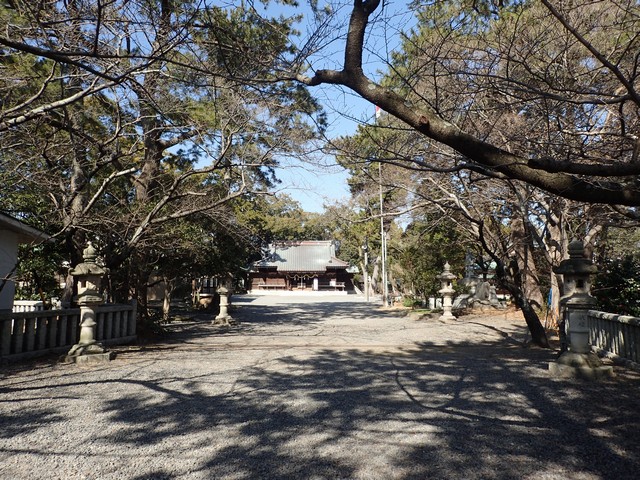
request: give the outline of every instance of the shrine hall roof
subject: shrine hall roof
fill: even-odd
[[[345,269],[349,267],[348,263],[338,259],[336,255],[335,243],[332,241],[289,241],[285,242],[276,242],[272,244],[262,260],[258,261],[253,264],[254,269],[275,269],[279,272],[323,272],[333,269]]]

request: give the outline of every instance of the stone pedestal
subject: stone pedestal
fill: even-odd
[[[589,329],[587,312],[595,306],[595,300],[590,294],[590,277],[597,272],[597,268],[584,254],[584,246],[581,241],[573,240],[569,246],[569,252],[570,258],[562,262],[553,272],[563,275],[565,291],[565,295],[560,299],[560,304],[563,311],[565,328],[568,339],[568,347],[555,362],[550,362],[549,370],[552,375],[563,378],[603,379],[613,376],[613,368],[609,366],[603,366],[601,360],[591,349],[589,343]]]
[[[229,313],[229,299],[230,291],[226,287],[222,286],[217,291],[220,297],[220,309],[219,313],[215,318],[212,323],[216,325],[231,325],[237,323],[231,316]]]
[[[609,366],[603,366],[601,361],[596,354],[592,352],[586,353],[575,353],[570,351],[566,351],[554,362],[549,362],[549,371],[554,377],[563,378],[579,378],[591,380],[598,380],[614,377],[613,367]]]
[[[443,298],[443,313],[440,317],[441,320],[455,320],[456,318],[452,313],[452,308],[453,304],[452,301],[455,291],[452,282],[455,277],[455,275],[450,272],[450,266],[447,261],[444,266],[444,270],[438,278],[441,280],[441,288],[439,291]]]

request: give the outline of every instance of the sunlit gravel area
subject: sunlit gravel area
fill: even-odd
[[[0,373],[0,479],[140,479],[637,479],[640,474],[640,373],[616,365],[616,378],[597,382],[551,378],[547,368],[558,352],[526,346],[526,327],[518,312],[498,310],[447,321],[365,303],[360,296],[289,297],[273,296],[234,296],[232,314],[239,324],[228,327],[212,325],[212,315],[205,313],[170,325],[170,334],[159,341],[113,348],[117,358],[105,365],[83,367],[57,363],[53,357],[16,365],[4,365]]]

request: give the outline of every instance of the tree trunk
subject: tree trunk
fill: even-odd
[[[545,301],[539,287],[540,283],[539,281],[536,263],[531,253],[533,251],[532,242],[532,238],[528,231],[525,223],[521,217],[517,216],[512,219],[511,228],[511,237],[513,241],[516,259],[518,263],[519,270],[521,277],[520,281],[522,286],[523,294],[527,298],[529,303],[533,304],[539,309],[543,308]]]
[[[174,289],[174,282],[165,276],[163,279],[164,285],[163,305],[162,310],[162,317],[164,322],[168,321],[170,317],[171,301],[172,293]]]
[[[83,261],[82,253],[85,247],[86,239],[85,231],[81,226],[85,221],[84,217],[88,199],[88,190],[90,183],[87,172],[89,163],[85,146],[83,140],[74,133],[75,129],[82,131],[85,127],[86,121],[84,111],[84,101],[73,104],[65,110],[66,124],[69,130],[69,136],[72,146],[70,177],[67,191],[62,194],[65,199],[62,213],[65,230],[65,240],[71,268],[74,268]],[[75,280],[72,275],[68,274],[66,279],[61,301],[63,305],[71,305],[76,290],[74,284]],[[75,94],[81,90],[79,75],[76,68],[70,68],[70,79],[65,87],[68,93]]]
[[[548,324],[554,328],[559,325],[560,319],[560,299],[561,295],[559,282],[558,275],[551,273],[550,280],[550,293],[551,297],[547,304],[548,314]]]
[[[514,299],[516,306],[522,310],[525,321],[531,334],[533,343],[543,348],[550,348],[546,332],[535,310],[523,293],[521,289],[509,282],[504,284]]]
[[[518,264],[516,260],[511,261],[508,272],[504,263],[487,244],[484,234],[484,226],[481,222],[478,226],[478,233],[479,239],[484,250],[493,259],[496,264],[495,272],[499,282],[503,287],[507,289],[513,298],[516,306],[522,310],[525,321],[531,334],[533,343],[543,348],[550,348],[547,336],[544,328],[535,310],[527,298],[522,288]]]
[[[391,294],[394,298],[399,296],[399,293],[397,288],[397,284],[395,280],[395,277],[391,269],[388,269],[388,273],[387,273],[389,281],[391,285]]]
[[[373,292],[381,293],[376,291],[378,291],[378,286],[382,284],[382,282],[378,282],[378,277],[380,270],[380,262],[381,260],[379,256],[375,259],[373,271],[371,275],[370,293],[375,293]]]

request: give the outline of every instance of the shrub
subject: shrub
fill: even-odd
[[[404,307],[411,308],[415,308],[421,305],[421,301],[412,296],[404,296],[402,302]]]
[[[598,308],[607,312],[640,317],[640,259],[630,255],[620,259],[611,260],[600,266],[601,270],[596,277],[592,289],[592,293],[598,301]]]

